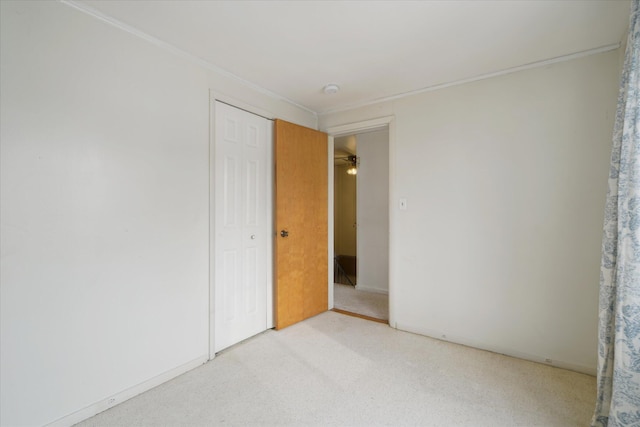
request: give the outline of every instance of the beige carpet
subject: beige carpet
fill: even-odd
[[[334,307],[343,310],[379,319],[388,320],[388,295],[377,293],[357,290],[353,286],[335,283],[334,286]]]
[[[277,332],[270,330],[224,351],[212,361],[150,391],[138,396],[80,424],[84,426],[432,426],[587,426],[595,403],[595,378],[590,376],[440,341],[392,329],[386,325],[332,312],[327,312]]]

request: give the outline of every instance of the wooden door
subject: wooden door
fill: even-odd
[[[267,329],[267,314],[268,286],[272,283],[269,279],[267,266],[271,229],[269,209],[271,180],[272,127],[269,120],[236,108],[217,102],[215,106],[215,255],[215,325],[214,348],[216,352]]]
[[[327,241],[328,225],[327,220],[328,172],[327,134],[280,120],[275,120],[275,133],[276,184],[275,197],[276,216],[275,275],[276,279],[275,294],[275,321],[276,329],[280,329],[316,315],[328,309],[328,254]]]

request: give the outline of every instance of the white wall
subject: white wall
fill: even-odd
[[[385,293],[388,291],[389,257],[388,248],[389,242],[389,159],[388,130],[381,130],[357,135],[358,154],[360,161],[357,178],[357,213],[358,235],[357,243],[358,265],[358,289]]]
[[[209,260],[209,89],[225,94],[290,121],[315,128],[315,117],[282,101],[255,92],[59,2],[1,2],[1,276],[1,425],[45,425],[80,410],[66,422],[82,417],[86,408],[138,385],[205,361],[208,353]]]
[[[320,117],[320,129],[395,114],[395,132],[391,134],[391,255],[390,300],[392,319],[399,328],[536,360],[550,359],[557,365],[594,373],[596,365],[599,266],[603,211],[619,73],[618,52],[614,51],[413,96],[408,98]],[[408,210],[398,211],[398,198],[408,198]]]

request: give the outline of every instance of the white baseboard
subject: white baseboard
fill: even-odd
[[[439,331],[416,327],[403,324],[396,324],[395,328],[400,330],[430,337],[436,339],[496,353],[560,368],[590,375],[596,377],[597,370],[597,366],[587,366],[559,360],[547,358],[537,355],[530,354],[486,344],[478,341],[461,337],[455,337]]]
[[[157,386],[191,370],[205,363],[209,360],[208,355],[204,355],[200,357],[157,376],[137,385],[124,390],[109,397],[70,414],[47,425],[49,427],[65,427],[74,425],[93,416]]]
[[[370,292],[378,293],[383,294],[387,294],[388,296],[388,290],[385,290],[377,288],[363,286],[359,284],[358,283],[355,287],[356,290]]]

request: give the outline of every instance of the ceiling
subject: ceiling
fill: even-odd
[[[319,114],[348,108],[506,70],[524,65],[596,49],[613,49],[625,36],[629,18],[629,0],[507,1],[247,1],[116,1],[68,0],[71,4],[167,43],[239,78]],[[322,90],[327,83],[336,83],[342,88],[336,95],[325,95]]]
[[[357,152],[357,139],[356,135],[351,135],[347,136],[343,136],[334,138],[334,157],[343,157],[351,155],[355,155]]]

